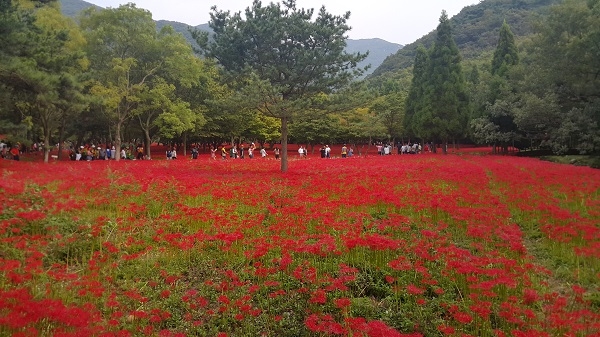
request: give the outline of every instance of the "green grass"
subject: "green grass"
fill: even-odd
[[[560,156],[556,155],[554,156],[543,156],[539,158],[542,160],[549,161],[554,163],[569,164],[579,166],[586,166],[594,168],[600,168],[600,155],[566,155]]]

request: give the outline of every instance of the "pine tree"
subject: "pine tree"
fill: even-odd
[[[345,52],[347,34],[350,28],[346,23],[350,16],[350,11],[340,16],[329,14],[323,6],[313,20],[314,10],[296,8],[296,0],[287,0],[277,3],[272,3],[264,7],[260,1],[254,0],[251,7],[246,8],[245,14],[219,11],[214,6],[209,24],[215,33],[206,49],[208,56],[215,58],[229,74],[236,78],[247,77],[249,85],[245,88],[248,101],[253,103],[255,109],[268,116],[278,118],[281,122],[281,172],[287,171],[287,149],[288,123],[295,119],[301,119],[316,95],[338,92],[349,84],[354,77],[363,73],[356,65],[365,58],[365,54]],[[206,41],[205,36],[196,36],[199,43]]]

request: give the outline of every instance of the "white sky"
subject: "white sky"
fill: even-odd
[[[430,32],[437,27],[442,10],[446,10],[450,18],[459,13],[462,8],[480,2],[478,0],[351,0],[297,0],[296,4],[298,8],[314,8],[316,13],[323,4],[329,13],[336,15],[341,15],[348,11],[352,12],[348,24],[353,28],[347,34],[352,39],[380,38],[387,41],[405,45],[411,43]],[[182,22],[194,26],[208,22],[210,18],[210,8],[216,4],[219,10],[228,10],[232,12],[243,11],[252,4],[252,0],[85,0],[101,7],[117,7],[121,4],[132,2],[139,8],[148,9],[152,14],[154,20],[166,20]],[[269,5],[270,0],[262,0],[263,6]]]

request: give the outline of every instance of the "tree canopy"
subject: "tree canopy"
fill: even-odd
[[[221,11],[213,7],[209,24],[215,33],[205,49],[207,56],[215,58],[229,75],[247,77],[250,85],[245,88],[245,93],[254,107],[263,113],[281,119],[282,151],[281,171],[287,171],[287,152],[288,122],[309,105],[311,97],[321,93],[330,93],[343,88],[356,76],[362,72],[356,65],[367,56],[359,53],[349,54],[344,51],[349,27],[346,23],[350,16],[349,12],[339,16],[329,14],[323,6],[313,20],[314,9],[297,8],[295,0],[288,0],[263,6],[260,1],[254,0],[251,6],[245,10],[244,15],[240,12],[232,14],[228,11]],[[199,38],[199,43],[205,41]]]
[[[464,136],[469,115],[469,101],[461,65],[461,58],[453,38],[451,26],[445,11],[443,10],[437,30],[437,36],[434,46],[426,56],[422,47],[417,55],[419,59],[415,61],[414,78],[407,103],[410,119],[410,129],[422,138],[434,141],[439,140],[445,143],[452,139],[458,139]]]

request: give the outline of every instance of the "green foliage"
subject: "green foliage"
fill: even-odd
[[[313,145],[331,142],[332,138],[336,136],[336,131],[339,127],[339,123],[336,123],[335,116],[323,114],[319,111],[311,110],[313,111],[308,111],[300,117],[295,119],[293,123],[290,124],[290,134],[294,141],[295,142],[301,144],[309,144]]]
[[[479,116],[475,116],[470,122],[470,126],[473,138],[480,143],[486,144],[501,145],[504,152],[508,152],[508,146],[514,143],[518,138],[518,128],[514,121],[514,109],[516,108],[517,100],[507,79],[510,69],[519,63],[517,48],[515,44],[514,37],[506,21],[500,31],[498,43],[491,62],[490,75],[487,79],[487,88],[483,90],[480,89],[480,95],[485,101],[485,105],[484,112]],[[479,76],[472,75],[472,77],[477,77],[471,80],[472,85],[479,85]]]
[[[86,69],[87,61],[80,48],[85,42],[79,30],[73,22],[60,14],[55,3],[45,4],[37,2],[31,3],[23,2],[21,7],[4,5],[0,21],[0,30],[2,30],[3,49],[0,53],[0,86],[5,90],[2,96],[3,107],[0,111],[6,119],[14,124],[20,123],[28,117],[36,124],[31,133],[34,141],[42,139],[45,145],[45,161],[48,161],[48,154],[50,139],[69,114],[84,107],[80,83],[81,73]]]
[[[195,56],[190,45],[170,27],[164,27],[158,32],[149,12],[128,4],[118,8],[99,11],[93,8],[86,10],[81,20],[82,27],[85,31],[89,41],[88,51],[91,56],[93,80],[90,91],[102,98],[102,104],[106,109],[115,126],[116,151],[120,150],[122,127],[132,118],[137,117],[148,144],[154,131],[167,138],[174,138],[201,127],[205,121],[201,113],[205,110],[203,99],[210,95],[214,73],[203,74],[204,66]]]
[[[251,80],[245,90],[249,101],[248,106],[257,109],[263,113],[281,119],[282,151],[281,170],[287,171],[287,156],[288,122],[303,111],[310,102],[310,97],[323,93],[329,93],[343,88],[356,76],[361,74],[361,70],[356,68],[358,63],[367,56],[359,53],[349,54],[344,50],[346,43],[346,32],[351,29],[346,23],[350,16],[349,12],[341,16],[330,15],[323,6],[314,20],[314,9],[297,9],[295,0],[289,0],[282,3],[271,3],[263,8],[261,1],[254,0],[252,6],[246,9],[243,17],[240,12],[233,14],[213,8],[209,25],[215,33],[205,49],[207,55],[216,59],[229,74],[236,76],[248,76]]]
[[[279,121],[275,118],[258,113],[254,113],[248,120],[244,120],[243,122],[247,127],[245,134],[248,139],[253,139],[257,140],[261,143],[268,142],[272,145],[278,142],[281,138],[281,134]]]
[[[510,95],[507,99],[500,99],[486,107],[485,116],[470,120],[470,125],[474,139],[483,144],[510,144],[517,139],[517,127],[514,122],[514,117],[513,112],[516,107],[514,102],[509,99]]]
[[[506,74],[508,67],[517,64],[519,60],[517,48],[514,40],[514,36],[512,33],[508,24],[504,22],[500,30],[499,39],[492,61],[491,71],[493,75],[497,75],[502,76]]]
[[[406,113],[404,121],[404,125],[410,136],[429,136],[424,134],[414,126],[413,121],[414,116],[427,108],[429,101],[425,99],[425,90],[427,83],[426,75],[427,75],[429,60],[429,53],[422,45],[417,48],[417,52],[415,58],[415,64],[413,68],[413,75],[406,103]]]
[[[376,113],[377,116],[386,129],[389,139],[397,139],[403,135],[404,111],[405,107],[406,93],[397,91],[379,97],[371,105],[370,110]]]
[[[545,138],[548,132],[552,132],[561,125],[561,116],[559,107],[556,102],[556,97],[549,94],[545,96],[541,97],[528,93],[524,93],[521,97],[520,106],[514,110],[514,120],[519,129],[526,133],[528,138],[539,140]]]
[[[466,84],[462,72],[460,55],[452,36],[452,30],[446,12],[442,12],[437,30],[437,39],[429,54],[425,54],[424,48],[419,49],[418,58],[415,64],[413,81],[407,102],[407,110],[409,127],[415,134],[424,138],[442,140],[446,142],[450,139],[456,139],[463,136],[465,132],[467,120],[470,114],[469,107],[469,101],[466,90]]]

